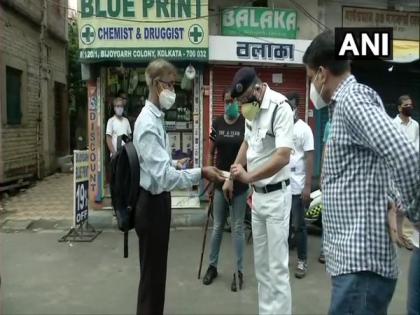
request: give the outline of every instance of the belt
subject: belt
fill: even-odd
[[[260,193],[268,193],[285,188],[286,187],[290,184],[290,180],[288,178],[287,180],[281,181],[275,184],[270,184],[262,187],[258,187],[254,185],[252,185],[253,188],[255,192]]]

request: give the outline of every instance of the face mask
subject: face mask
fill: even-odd
[[[412,116],[413,107],[412,106],[408,106],[406,107],[402,107],[402,114],[408,117]]]
[[[225,112],[229,120],[233,120],[237,118],[239,115],[239,106],[237,102],[232,102],[234,103],[229,103],[226,105]]]
[[[242,114],[246,119],[251,121],[254,120],[260,111],[260,105],[258,102],[254,101],[253,102],[249,102],[244,104],[242,104],[241,109]]]
[[[328,105],[323,99],[321,95],[324,87],[324,85],[322,85],[321,90],[320,92],[317,91],[314,84],[312,83],[311,82],[310,89],[310,99],[314,105],[317,110],[321,109],[327,106]],[[317,79],[318,73],[315,77],[314,81]]]
[[[160,92],[159,97],[159,102],[162,108],[167,110],[171,108],[175,102],[176,98],[176,93],[168,89],[164,89]]]
[[[123,115],[124,109],[123,107],[114,107],[114,111],[116,115],[120,117],[121,116]]]

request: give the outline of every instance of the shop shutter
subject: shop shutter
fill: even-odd
[[[21,116],[22,118],[21,109],[21,83],[22,71],[10,67],[6,67],[6,86],[7,118],[7,124],[12,125],[17,125],[21,123]]]
[[[296,92],[300,95],[299,106],[299,115],[303,120],[305,116],[306,82],[306,74],[304,69],[289,69],[276,66],[272,66],[270,67],[255,67],[256,71],[263,82],[267,82],[270,88],[285,95],[292,92]],[[213,118],[223,115],[224,111],[223,93],[225,88],[229,88],[231,85],[233,77],[236,72],[240,67],[238,66],[215,66],[213,69],[213,78],[212,95],[213,101],[212,108]],[[272,83],[273,75],[277,73],[281,73],[283,77],[283,84]]]

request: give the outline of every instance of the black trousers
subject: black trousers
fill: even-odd
[[[137,306],[137,314],[146,315],[152,314],[155,315],[163,314],[165,295],[168,248],[171,217],[171,197],[169,192],[165,192],[158,195],[153,195],[141,188],[136,209],[135,228],[139,241],[140,277]]]

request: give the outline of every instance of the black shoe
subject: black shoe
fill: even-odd
[[[321,253],[318,259],[319,263],[324,264],[325,264],[325,257],[323,253]]]
[[[206,273],[203,279],[203,284],[206,285],[210,285],[217,276],[218,275],[217,270],[215,267],[210,265],[208,268]]]
[[[238,277],[239,289],[242,290],[243,284],[243,276],[242,272],[238,271]],[[232,282],[231,287],[231,291],[236,292],[237,290],[235,273],[234,273]]]

